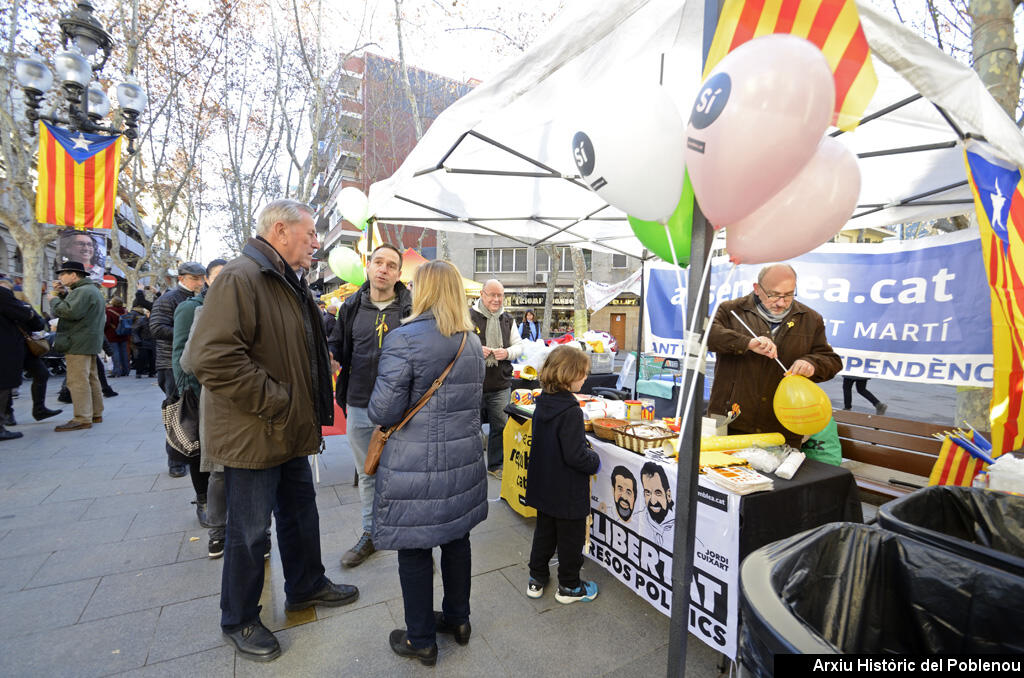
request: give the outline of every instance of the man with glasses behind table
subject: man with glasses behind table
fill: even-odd
[[[787,444],[799,449],[803,437],[787,430],[776,418],[773,406],[775,391],[785,373],[776,360],[780,360],[790,373],[805,376],[816,382],[828,381],[842,369],[842,362],[827,341],[822,315],[795,300],[796,272],[788,264],[771,264],[761,270],[750,295],[721,303],[715,316],[709,337],[708,348],[716,353],[716,368],[708,410],[709,414],[727,414],[735,403],[739,405],[740,415],[729,427],[729,434],[779,432],[785,435]],[[744,323],[754,332],[756,338],[744,327]]]

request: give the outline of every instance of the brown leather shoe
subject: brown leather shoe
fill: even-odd
[[[92,423],[101,423],[104,421],[103,420],[102,416],[95,416],[93,417],[92,418]]]
[[[88,422],[78,422],[71,420],[64,424],[56,426],[54,430],[57,432],[64,432],[91,428],[92,424]]]

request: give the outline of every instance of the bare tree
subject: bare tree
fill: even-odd
[[[586,265],[583,250],[577,246],[570,249],[574,273],[573,279],[574,301],[574,336],[579,338],[589,330],[589,313],[587,308],[584,287],[586,276]]]
[[[544,246],[539,251],[546,253],[549,264],[549,271],[545,295],[545,301],[543,309],[543,318],[540,324],[540,337],[546,339],[550,336],[553,323],[553,304],[559,269],[559,251],[557,246],[551,244]]]

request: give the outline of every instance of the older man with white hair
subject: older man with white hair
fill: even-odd
[[[307,457],[322,450],[321,426],[334,423],[329,358],[319,310],[298,270],[308,269],[318,245],[311,208],[295,200],[274,200],[258,216],[257,237],[249,240],[239,257],[227,263],[206,296],[204,311],[196,323],[188,351],[194,374],[203,386],[200,421],[205,458],[211,463],[223,464],[227,507],[226,539],[221,592],[221,628],[240,656],[257,661],[270,661],[282,653],[274,634],[261,623],[259,602],[264,582],[265,529],[273,511],[285,582],[286,612],[317,606],[339,606],[354,602],[359,596],[355,586],[334,584],[326,576],[322,560],[316,493]]]
[[[498,474],[502,468],[503,446],[503,432],[508,417],[504,410],[510,400],[511,391],[512,363],[522,355],[524,347],[513,317],[503,310],[504,288],[501,282],[491,278],[484,283],[480,297],[471,309],[471,317],[482,343],[486,366],[481,408],[486,411],[489,428],[486,460],[489,473]]]

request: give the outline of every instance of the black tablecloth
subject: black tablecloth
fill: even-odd
[[[740,532],[739,551],[741,559],[762,546],[823,524],[841,521],[863,523],[862,509],[855,480],[851,472],[840,467],[805,459],[792,480],[785,480],[770,474],[774,482],[774,490],[742,496],[740,507]]]
[[[618,375],[613,373],[606,374],[589,374],[580,391],[585,394],[591,394],[594,387],[600,387],[615,388],[618,380]],[[540,382],[537,380],[513,379],[511,389],[533,389],[540,388]]]

